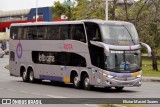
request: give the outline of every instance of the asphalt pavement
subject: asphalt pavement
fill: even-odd
[[[7,64],[8,66],[8,56],[3,57],[5,58],[0,58],[0,98],[159,98],[160,96],[160,87],[159,78],[149,78],[143,77],[143,81],[142,86],[138,87],[125,87],[123,91],[118,92],[113,88],[110,89],[96,88],[91,91],[87,91],[82,89],[74,89],[72,85],[68,84],[63,84],[55,85],[47,81],[45,81],[41,83],[24,83],[20,77],[11,77],[9,74],[8,70],[4,68]],[[48,107],[52,106],[53,107],[90,107],[96,107],[100,105],[92,104],[66,104],[61,104],[57,105],[55,104],[53,105],[31,105],[31,107],[39,107],[43,106]],[[148,107],[159,107],[160,105],[156,104],[158,105],[145,105]],[[12,107],[14,106],[17,107],[21,107],[21,105],[12,105]],[[155,82],[150,81],[153,79]],[[5,107],[4,104],[3,107]],[[154,80],[159,80],[157,81]],[[2,106],[1,104],[0,107]]]

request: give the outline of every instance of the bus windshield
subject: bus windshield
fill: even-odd
[[[102,41],[107,44],[116,45],[121,45],[125,46],[130,45],[134,45],[139,43],[139,40],[137,32],[134,26],[135,25],[130,24],[118,25],[112,25],[102,24],[101,26],[100,24],[102,35]]]
[[[132,51],[117,51],[111,50],[110,52],[110,56],[106,56],[105,59],[105,69],[108,70],[116,72],[133,72],[137,71],[141,69],[141,57],[140,50]]]

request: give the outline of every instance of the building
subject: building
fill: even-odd
[[[5,12],[1,11],[0,14],[0,32],[6,32],[6,29],[9,28],[12,23],[20,23],[31,22],[35,22],[36,20],[36,12],[36,8],[32,8],[32,9],[19,10],[13,11],[3,11]],[[43,8],[39,8],[37,9],[38,13],[37,11],[38,15],[38,19],[37,20],[40,21],[52,21],[52,12],[49,7],[41,7]]]

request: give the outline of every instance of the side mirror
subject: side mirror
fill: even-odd
[[[108,45],[102,42],[94,41],[90,41],[92,45],[93,45],[104,48],[104,53],[105,51],[106,56],[109,56],[110,51]]]
[[[146,47],[148,52],[148,56],[151,56],[151,53],[152,51],[149,45],[145,43],[141,42],[140,44],[145,47]]]

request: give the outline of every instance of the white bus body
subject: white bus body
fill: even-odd
[[[144,43],[140,43],[138,36],[133,24],[127,22],[115,21],[86,20],[84,21],[73,21],[51,22],[26,23],[20,24],[12,24],[10,30],[10,62],[9,60],[10,68],[10,75],[15,76],[22,77],[23,81],[28,82],[26,81],[33,82],[37,80],[44,80],[57,81],[67,83],[73,83],[75,88],[79,88],[82,86],[86,89],[90,89],[91,86],[106,87],[116,87],[116,89],[122,89],[123,87],[134,86],[141,86],[141,77],[142,73],[141,62],[141,45],[147,47],[149,55],[151,51],[149,46]]]

